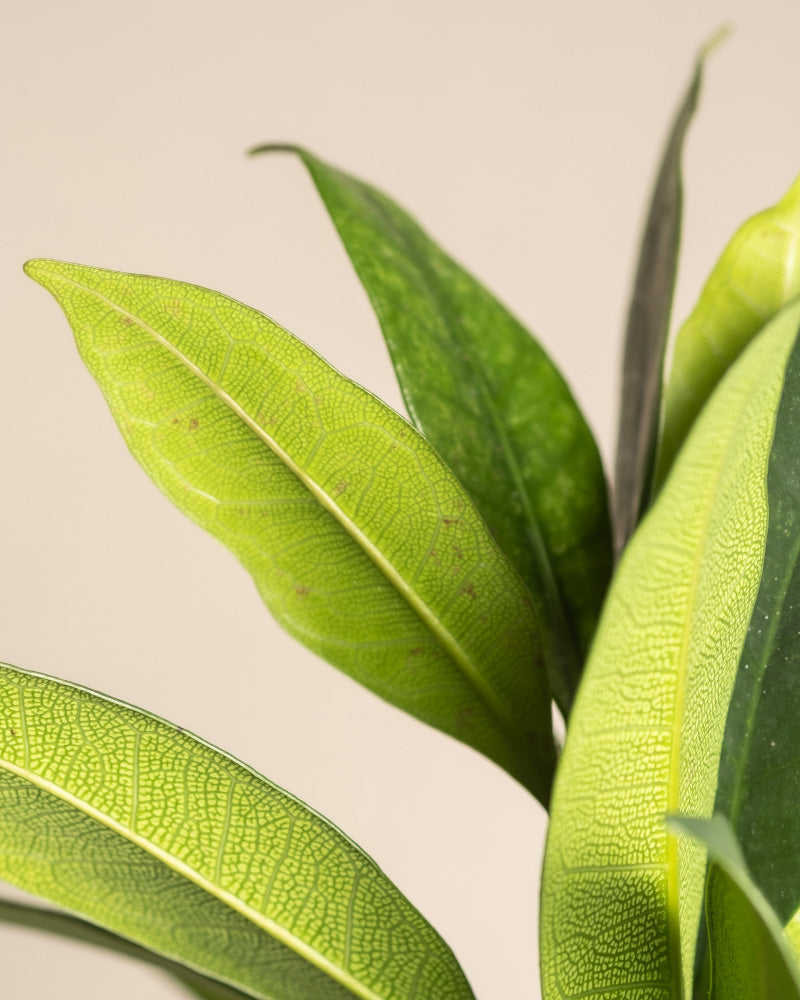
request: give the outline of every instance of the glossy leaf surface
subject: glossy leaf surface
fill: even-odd
[[[611,544],[604,475],[594,440],[563,378],[530,333],[480,284],[437,245],[401,207],[377,189],[321,161],[307,151],[292,147],[310,172],[378,317],[411,418],[454,470],[544,612],[552,686],[559,705],[568,710],[608,582]]]
[[[761,582],[744,646],[728,715],[715,808],[731,820],[753,877],[784,925],[789,922],[800,908],[800,821],[797,804],[800,793],[800,759],[796,748],[800,713],[800,454],[800,350],[795,349],[787,367],[783,393],[778,411],[768,470],[769,520]]]
[[[723,374],[767,320],[800,293],[800,180],[799,176],[784,197],[774,206],[747,220],[734,235],[717,262],[700,295],[697,305],[678,333],[665,392],[663,433],[658,455],[657,484],[662,483],[694,420]]]
[[[705,872],[705,854],[699,847],[667,837],[665,814],[711,815],[728,704],[760,580],[767,525],[767,465],[784,372],[800,323],[800,304],[783,311],[732,368],[696,425],[663,492],[627,547],[610,592],[576,704],[556,782],[544,872],[541,918],[544,997],[551,1000],[593,991],[604,996],[630,995],[629,986],[636,983],[640,1000],[681,996],[680,981],[691,983]]]
[[[615,547],[621,552],[649,502],[659,424],[663,367],[675,283],[682,222],[683,193],[681,164],[685,139],[696,110],[702,81],[703,61],[701,57],[673,122],[658,172],[649,208],[640,250],[626,330],[614,489]]]
[[[470,1000],[471,992],[450,950],[368,857],[322,817],[239,762],[165,721],[82,688],[4,665],[0,669],[0,877],[165,956],[235,986],[254,997],[275,1000],[344,1000],[348,997]]]
[[[679,817],[670,818],[670,826],[700,841],[708,850],[710,864],[706,887],[706,919],[711,963],[709,1000],[754,1000],[758,997],[773,1000],[800,1000],[800,973],[777,917],[751,877],[737,840],[727,820],[721,814],[708,821]]]
[[[131,451],[159,487],[181,509],[229,547],[251,573],[264,600],[280,623],[303,643],[390,702],[482,751],[547,802],[553,765],[549,688],[541,656],[540,626],[526,588],[493,539],[462,487],[429,444],[405,421],[370,394],[337,373],[315,353],[263,315],[220,294],[183,283],[40,260],[27,265],[27,272],[55,295],[71,323],[81,355],[100,386]]]

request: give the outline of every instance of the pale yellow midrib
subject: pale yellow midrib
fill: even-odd
[[[326,511],[339,522],[436,638],[486,705],[506,738],[517,751],[523,747],[527,758],[527,745],[524,734],[511,717],[467,652],[428,604],[421,600],[414,589],[386,558],[382,552],[339,506],[330,494],[321,488],[258,423],[245,412],[233,398],[148,323],[99,291],[57,270],[50,270],[39,261],[39,269],[58,281],[64,281],[93,296],[137,324],[175,357],[239,417],[285,465],[312,494]]]
[[[246,904],[240,898],[217,885],[177,857],[90,804],[67,791],[57,784],[37,774],[10,761],[0,759],[0,767],[48,793],[140,848],[250,921],[281,943],[340,983],[363,1000],[387,1000],[386,994],[378,994],[348,974],[344,970],[277,923]]]

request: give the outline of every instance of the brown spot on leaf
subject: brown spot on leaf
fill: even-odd
[[[443,522],[445,526],[456,525],[460,523],[460,519],[456,518],[443,518]]]
[[[189,430],[194,431],[199,427],[199,420],[196,418],[192,418],[189,423]]]
[[[130,327],[134,322],[132,318],[127,316],[121,316],[120,320],[123,326]]]
[[[296,593],[301,599],[306,597],[309,592],[309,588],[304,586],[298,586],[294,589]]]
[[[347,489],[349,485],[349,481],[341,480],[336,485],[334,488],[334,493],[338,495],[344,493]]]
[[[475,590],[473,583],[471,581],[462,588],[461,593],[466,595],[475,600],[478,596]]]
[[[170,422],[174,425],[178,425],[181,423],[180,422],[179,418],[175,417],[177,418],[172,418],[174,419]]]
[[[463,559],[463,553],[459,546],[453,546],[453,551],[456,558],[459,561]]]
[[[455,727],[457,732],[463,732],[472,729],[474,724],[472,717],[475,709],[471,706],[464,706],[457,710],[455,718]]]

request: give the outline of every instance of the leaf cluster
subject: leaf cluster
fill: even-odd
[[[777,204],[744,223],[724,249],[678,338],[667,378],[664,363],[680,238],[682,150],[702,84],[703,53],[669,132],[645,227],[626,335],[616,472],[611,501],[596,442],[563,376],[524,326],[387,195],[296,146],[262,146],[254,153],[290,152],[307,168],[381,323],[410,421],[349,380],[270,318],[217,292],[176,281],[47,260],[30,261],[25,271],[56,298],[130,451],[159,489],[238,558],[277,621],[304,645],[385,700],[492,759],[551,811],[541,903],[541,973],[545,1000],[578,996],[800,1000],[800,892],[796,664],[800,650],[800,177]],[[197,997],[275,1000],[469,1000],[473,993],[450,948],[367,855],[314,810],[221,750],[145,711],[60,679],[0,664],[0,877],[57,905],[63,912],[2,903],[0,917],[160,963]],[[553,734],[554,707],[567,725],[563,749]]]

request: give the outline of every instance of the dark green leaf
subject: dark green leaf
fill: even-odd
[[[245,565],[277,620],[303,643],[390,702],[474,747],[501,765],[546,803],[554,765],[549,686],[541,654],[541,626],[525,585],[497,545],[460,483],[427,441],[391,409],[328,366],[318,355],[262,314],[220,294],[188,284],[49,261],[33,261],[26,270],[56,297],[71,323],[81,355],[100,386],[131,451],[159,487],[182,510],[228,546]]]
[[[329,166],[302,148],[267,146],[255,151],[289,149],[297,153],[310,172],[379,319],[411,418],[452,467],[542,608],[547,627],[547,656],[553,690],[562,710],[568,711],[608,581],[610,566],[610,532],[604,476],[594,440],[563,379],[536,341],[483,286],[440,249],[403,209],[377,189]]]
[[[720,814],[709,821],[685,817],[670,817],[670,826],[698,840],[708,848],[710,862],[706,886],[706,919],[710,960],[710,992],[707,1000],[800,1000],[800,970],[787,942],[778,918],[751,877],[739,845],[728,821]]]
[[[767,472],[768,524],[761,581],[742,653],[727,719],[715,809],[729,817],[741,843],[750,871],[784,925],[795,917],[800,906],[800,674],[800,422],[800,341],[796,342],[785,375]]]
[[[658,431],[664,355],[668,335],[680,240],[683,195],[682,191],[681,162],[685,138],[696,109],[702,81],[704,51],[697,63],[691,83],[680,105],[668,138],[652,195],[640,251],[626,331],[614,490],[614,518],[616,551],[621,552],[648,504]]]

